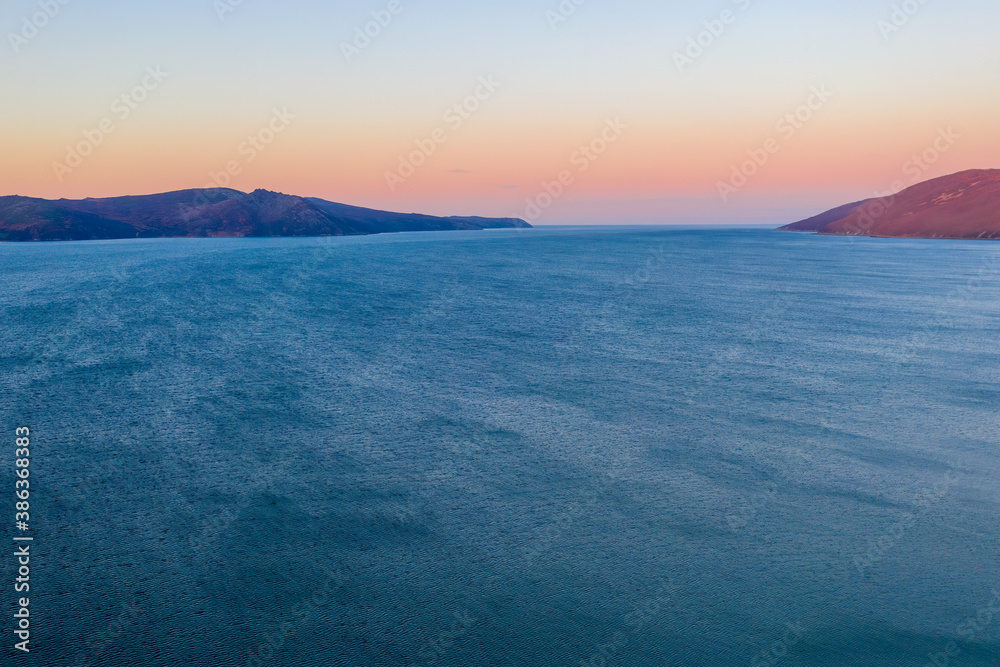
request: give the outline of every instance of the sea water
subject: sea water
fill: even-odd
[[[414,665],[899,666],[1000,664],[1000,391],[1000,245],[987,242],[855,239],[747,229],[643,228],[545,228],[324,239],[191,239],[0,245],[0,412],[3,436],[0,504],[9,552],[2,560],[5,664],[137,667],[168,665]],[[31,654],[15,649],[14,435],[19,425],[31,428]]]

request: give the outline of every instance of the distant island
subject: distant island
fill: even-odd
[[[808,231],[821,234],[903,238],[992,239],[1000,239],[1000,170],[969,170],[923,182],[893,194],[843,205],[814,217],[778,228],[790,231]]]
[[[387,212],[335,203],[317,198],[305,198],[258,189],[250,193],[225,188],[186,190],[150,195],[78,200],[49,200],[19,196],[0,196],[0,241],[55,241],[190,237],[291,237],[364,235],[396,232],[530,228],[530,224],[518,218],[447,217]]]

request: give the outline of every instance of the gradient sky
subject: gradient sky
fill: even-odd
[[[585,223],[785,222],[910,181],[908,159],[933,147],[940,130],[950,128],[958,137],[935,162],[919,169],[921,179],[970,168],[1000,167],[1000,89],[996,84],[1000,55],[996,35],[1000,6],[986,0],[911,0],[917,12],[886,38],[878,23],[892,18],[894,1],[723,0],[700,2],[586,0],[553,29],[546,12],[557,11],[561,0],[508,0],[488,3],[453,0],[398,0],[403,10],[349,63],[341,49],[390,0],[357,2],[245,0],[221,19],[213,0],[142,3],[131,0],[71,0],[15,53],[10,39],[39,8],[39,0],[7,0],[1,18],[0,70],[3,159],[0,163],[0,193],[53,198],[137,194],[204,186],[233,160],[241,169],[230,185],[243,191],[261,188],[392,210],[525,217],[526,204],[567,169],[573,180],[536,221],[540,224]],[[771,137],[781,148],[724,203],[717,185]],[[385,175],[439,127],[449,139],[391,191]],[[674,55],[727,8],[736,19],[682,72]],[[116,128],[60,182],[53,167],[106,118]],[[146,67],[159,67],[169,75],[125,119],[112,110],[113,101],[142,83]],[[608,120],[619,118],[628,128],[583,171],[571,161],[577,149],[599,137]],[[502,84],[457,128],[443,120],[446,110],[473,93],[481,76]],[[814,86],[834,93],[789,138],[775,124],[807,101]],[[243,142],[269,125],[275,108],[288,110],[295,119],[251,160]]]

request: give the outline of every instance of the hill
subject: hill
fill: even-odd
[[[912,238],[1000,239],[1000,170],[969,170],[919,183],[896,194],[844,205],[803,221],[784,226],[779,229],[793,231],[812,231],[822,234]]]
[[[224,189],[187,190],[151,195],[79,200],[49,200],[17,196],[0,197],[0,241],[53,241],[177,237],[245,237],[362,235],[405,231],[466,230],[531,227],[526,221],[511,218],[445,217],[397,213],[354,207],[314,198],[306,198],[263,190],[248,193]]]

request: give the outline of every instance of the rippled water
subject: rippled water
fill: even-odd
[[[1000,665],[1000,535],[998,478],[1000,246],[990,243],[832,238],[757,230],[641,229],[543,229],[331,239],[223,239],[0,245],[0,412],[11,450],[15,425],[33,429],[32,654],[16,657],[22,665],[450,665],[704,665],[863,666],[944,664]],[[12,457],[4,454],[3,488],[13,488]],[[13,558],[5,557],[1,576],[14,579]],[[4,610],[15,598],[4,582]]]

